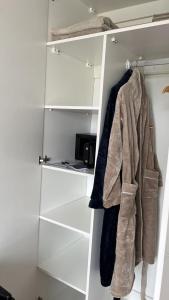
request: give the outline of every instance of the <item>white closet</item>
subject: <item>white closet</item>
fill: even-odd
[[[100,135],[102,128],[106,105],[111,87],[117,82],[125,71],[125,64],[127,60],[133,61],[141,59],[147,60],[169,58],[169,43],[167,38],[169,27],[169,21],[159,23],[119,29],[108,32],[56,41],[50,41],[50,29],[68,25],[82,18],[86,18],[84,7],[85,1],[74,1],[71,4],[70,12],[68,8],[70,4],[66,1],[49,1],[49,41],[47,45],[47,62],[44,133],[44,154],[51,158],[50,162],[42,166],[41,208],[40,213],[39,258],[38,265],[40,269],[58,281],[64,283],[65,287],[69,286],[70,294],[77,295],[77,299],[91,300],[102,299],[111,299],[110,291],[101,287],[99,277],[99,250],[103,211],[94,211],[88,208],[89,199],[91,192],[94,175],[92,170],[87,174],[58,167],[51,163],[55,161],[74,160],[75,142],[75,134],[88,132],[97,134],[97,143],[96,154],[98,149]],[[169,82],[169,64],[164,66],[152,66],[144,68],[147,88],[152,104],[156,127],[156,137],[157,151],[163,175],[164,185],[160,192],[159,210],[161,220],[163,212],[162,208],[164,195],[166,169],[169,144],[169,138],[165,132],[169,125],[168,115],[169,111],[169,96],[162,94],[162,90]],[[157,265],[162,263],[158,255],[156,265],[149,267],[148,276],[147,297],[153,299],[156,282],[156,274]],[[136,269],[136,278],[132,294],[127,299],[135,299],[139,297],[141,278],[141,266]],[[102,7],[98,0],[98,7],[92,6],[101,11]],[[68,17],[65,12],[65,6],[69,13]],[[106,0],[105,5],[109,6],[110,2]],[[78,14],[73,15],[77,8]],[[69,299],[65,295],[64,300]],[[93,1],[93,5],[97,3]]]
[[[164,65],[155,65],[144,68],[147,89],[152,105],[156,128],[156,139],[157,153],[163,177],[163,186],[160,191],[159,200],[159,226],[157,259],[155,265],[149,267],[148,274],[147,299],[158,300],[164,300],[161,295],[165,295],[166,288],[165,284],[166,270],[162,268],[169,259],[169,242],[167,242],[167,232],[169,208],[168,203],[169,176],[166,176],[169,150],[169,94],[162,94],[163,88],[169,84],[169,42],[168,38],[169,26],[169,20],[113,30],[108,32],[94,34],[56,41],[51,41],[50,29],[63,27],[92,17],[93,11],[101,15],[105,11],[116,9],[135,4],[134,0],[123,1],[79,0],[43,0],[43,6],[39,12],[39,17],[36,21],[36,13],[31,26],[30,43],[37,47],[36,56],[32,47],[24,54],[24,47],[27,43],[25,32],[8,41],[2,59],[6,53],[11,54],[12,44],[18,52],[18,45],[22,44],[22,49],[17,55],[17,61],[23,60],[22,63],[29,72],[25,80],[33,79],[30,83],[32,90],[38,88],[39,92],[33,98],[23,86],[19,80],[15,86],[19,92],[16,104],[17,114],[15,120],[17,126],[13,128],[18,132],[17,143],[22,142],[18,152],[11,131],[6,131],[7,123],[2,127],[4,135],[9,136],[12,151],[8,153],[9,162],[1,165],[3,172],[0,177],[7,178],[4,185],[3,199],[10,198],[10,203],[6,202],[5,210],[9,210],[10,217],[11,198],[15,195],[12,208],[17,216],[22,216],[21,205],[24,212],[23,229],[17,219],[13,219],[10,227],[3,214],[2,219],[4,223],[3,239],[11,240],[12,249],[17,248],[20,243],[25,251],[22,258],[21,249],[15,253],[15,261],[23,266],[24,272],[31,260],[31,269],[23,279],[24,283],[31,277],[29,288],[15,293],[16,300],[23,300],[23,295],[27,290],[26,300],[98,300],[112,300],[110,289],[103,288],[100,283],[99,266],[100,242],[102,226],[103,211],[88,208],[94,177],[94,169],[85,173],[59,167],[54,163],[59,161],[74,160],[75,152],[75,141],[76,133],[91,133],[97,135],[96,154],[98,150],[109,92],[112,86],[117,83],[126,70],[126,61],[168,59],[168,63]],[[2,247],[4,263],[13,267],[4,268],[4,272],[0,279],[0,284],[8,286],[15,292],[17,286],[22,280],[23,270],[13,268],[14,262],[6,249],[8,242]],[[136,278],[132,293],[124,299],[129,300],[140,299],[141,266],[136,269]],[[47,6],[49,1],[48,34],[48,40],[46,44],[41,43],[44,39],[46,26]],[[51,158],[49,162],[38,165],[38,155]],[[40,2],[32,1],[32,9],[37,12]],[[12,106],[11,103],[4,102],[4,107],[8,114]],[[26,6],[24,10],[24,16],[29,11],[27,18],[31,15],[31,8]],[[26,159],[26,166],[28,177],[23,173],[22,166]],[[21,82],[26,72],[24,68],[19,74]],[[15,176],[18,172],[18,159],[22,162],[19,166],[20,176]],[[6,231],[11,232],[14,225],[14,233],[6,237]],[[17,269],[20,275],[18,281],[13,279],[17,273]],[[138,4],[151,2],[147,0],[138,0]],[[11,112],[10,119],[15,115],[15,106]],[[37,45],[38,34],[36,30],[42,33]],[[14,75],[20,65],[16,63]],[[21,203],[16,201],[21,198],[26,200]],[[23,19],[23,15],[18,15],[18,20]],[[17,157],[15,166],[12,158]],[[30,72],[29,60],[33,66]],[[12,20],[12,10],[17,8],[12,7],[10,16]],[[31,271],[36,267],[36,275]],[[7,66],[10,61],[4,64],[4,70]],[[4,117],[5,109],[0,116]],[[29,97],[34,100],[29,103]],[[17,17],[13,24],[17,24]],[[4,93],[1,98],[6,99]],[[29,115],[25,113],[29,108]],[[24,186],[26,180],[28,188]],[[36,23],[40,24],[37,30]],[[9,183],[14,182],[9,188]],[[12,91],[9,98],[12,99]],[[5,90],[10,89],[8,85]],[[29,2],[24,1],[24,5]],[[23,128],[27,128],[23,133]],[[25,137],[29,137],[28,142]],[[43,154],[41,150],[43,145]],[[26,148],[27,152],[23,154]],[[38,213],[38,204],[40,208]],[[21,184],[17,185],[20,180]]]

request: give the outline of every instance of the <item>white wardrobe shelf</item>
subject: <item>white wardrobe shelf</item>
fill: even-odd
[[[38,267],[43,271],[52,277],[60,281],[78,291],[83,294],[86,294],[86,279],[87,275],[88,255],[88,246],[89,248],[88,240],[82,238],[75,242],[70,244],[67,248],[63,249],[61,253],[57,253],[57,256],[48,259],[42,262],[40,262]]]
[[[84,112],[82,111],[87,112],[97,112],[99,111],[99,107],[89,106],[62,106],[56,105],[58,106],[50,105],[45,105],[45,109],[54,110],[60,110],[71,111]]]
[[[46,45],[48,47],[57,45],[62,44],[69,42],[71,42],[83,40],[92,38],[102,36],[106,33],[104,32],[98,32],[100,33],[89,34],[76,37],[68,38],[59,40],[51,41],[47,42]],[[111,31],[112,33],[112,30]]]
[[[91,211],[88,207],[89,197],[83,197],[81,198],[65,204],[47,212],[41,214],[40,219],[63,227],[73,231],[78,232],[84,235],[89,238],[90,231],[91,215]]]
[[[94,177],[94,170],[92,169],[87,172],[84,172],[72,170],[71,169],[58,167],[54,165],[50,165],[44,164],[46,165],[42,165],[42,168],[52,170],[54,170],[67,173],[72,174],[76,174],[80,176],[86,176],[84,177],[89,176]]]
[[[106,31],[92,34],[84,35],[76,37],[68,38],[60,40],[50,41],[46,43],[46,46],[49,47],[57,45],[66,43],[75,42],[82,40],[95,38],[96,37],[100,37],[106,35],[114,35],[119,34],[124,32],[128,32],[137,30],[146,29],[146,28],[150,29],[154,27],[155,28],[157,28],[157,31],[161,26],[161,30],[163,30],[162,27],[169,24],[169,20],[164,20],[160,21],[148,23],[138,25],[134,25],[111,30]]]

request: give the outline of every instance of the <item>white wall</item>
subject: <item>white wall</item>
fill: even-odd
[[[42,107],[44,100],[45,66],[46,54],[45,45],[47,29],[48,0],[0,0],[0,37],[1,41],[0,50],[0,284],[8,288],[17,300],[35,300],[36,270],[38,226],[38,216],[40,196],[40,180],[41,173],[38,164],[38,155],[42,153],[43,115]]]

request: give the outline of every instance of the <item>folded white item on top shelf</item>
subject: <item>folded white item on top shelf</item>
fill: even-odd
[[[84,35],[94,33],[105,31],[117,28],[119,27],[117,25],[113,23],[111,19],[107,17],[99,16],[100,17],[95,17],[86,21],[81,22],[67,27],[65,28],[51,30],[51,40],[56,40]]]

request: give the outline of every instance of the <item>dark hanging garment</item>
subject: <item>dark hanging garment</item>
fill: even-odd
[[[14,299],[10,293],[2,287],[0,287],[0,300],[14,300]]]
[[[102,232],[100,250],[100,274],[101,282],[102,286],[107,287],[111,285],[112,277],[114,268],[115,260],[116,239],[117,227],[119,210],[121,205],[117,205],[105,210],[104,214]]]
[[[101,137],[99,149],[97,158],[95,174],[94,184],[90,202],[89,203],[89,207],[92,208],[96,209],[103,208],[103,192],[104,178],[107,160],[107,159],[109,140],[112,125],[115,109],[116,99],[120,88],[126,83],[127,83],[132,74],[132,70],[128,70],[123,76],[121,79],[111,90],[107,106],[105,118],[102,135]]]
[[[96,166],[94,184],[90,202],[89,207],[97,209],[103,208],[103,192],[105,171],[106,167],[108,150],[109,140],[113,119],[115,110],[116,100],[119,91],[122,86],[127,83],[132,74],[132,70],[128,70],[121,79],[111,90],[108,102],[105,118],[102,135],[99,148]],[[100,251],[100,274],[101,282],[102,286],[107,287],[111,285],[112,277],[114,268],[115,260],[116,238],[118,217],[120,206],[121,205],[117,205],[105,210],[104,215],[102,231]]]

